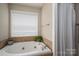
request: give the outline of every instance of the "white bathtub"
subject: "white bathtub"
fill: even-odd
[[[47,55],[51,55],[51,50],[47,47],[45,47],[47,46],[43,43],[32,41],[28,41],[30,42],[21,42],[15,43],[12,45],[8,45],[2,49],[0,51],[0,56],[36,56]]]

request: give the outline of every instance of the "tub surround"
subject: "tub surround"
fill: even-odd
[[[0,41],[0,49],[6,46],[7,44],[8,39]]]
[[[15,42],[21,42],[30,41],[34,41],[34,36],[27,36],[23,37],[13,37],[8,40],[13,40]]]
[[[49,40],[45,38],[43,40],[46,45],[52,50],[52,42]]]

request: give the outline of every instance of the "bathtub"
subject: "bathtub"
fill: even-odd
[[[51,55],[52,54],[50,49],[43,43],[41,42],[30,41],[28,42],[19,42],[15,43],[12,45],[8,45],[1,49],[0,52],[0,56],[38,56],[47,55]]]

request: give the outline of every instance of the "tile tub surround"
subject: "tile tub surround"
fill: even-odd
[[[52,42],[50,40],[43,38],[44,43],[52,50]]]
[[[0,41],[0,49],[6,46],[7,44],[8,39]]]
[[[15,37],[9,38],[9,40],[13,40],[15,42],[21,42],[30,41],[34,41],[34,39],[35,41],[34,36],[26,36],[22,37]]]
[[[51,49],[52,52],[53,50],[52,49],[52,41],[49,40],[45,38],[43,38],[43,41],[46,46]],[[53,52],[51,54],[51,56],[53,56]]]
[[[50,40],[43,38],[43,42],[52,50],[52,42]]]

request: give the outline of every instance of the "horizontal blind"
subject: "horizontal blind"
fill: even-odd
[[[11,37],[25,36],[34,36],[38,35],[38,13],[34,12],[36,13],[32,12],[27,12],[19,11],[11,10]]]

